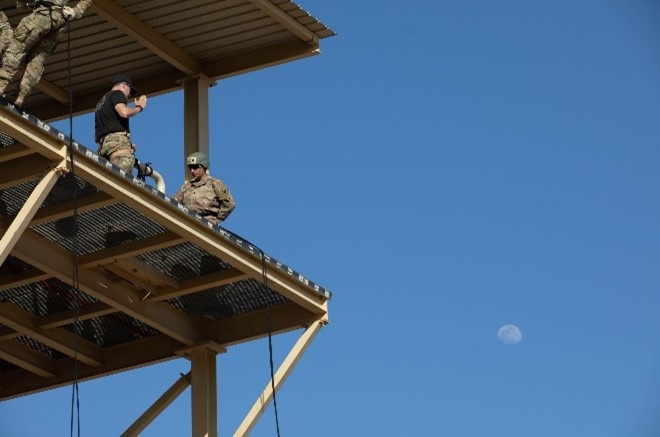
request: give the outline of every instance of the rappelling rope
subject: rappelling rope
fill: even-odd
[[[272,335],[271,312],[268,306],[267,313],[268,335],[269,359],[271,382],[271,387],[273,394],[273,403],[277,435],[279,437],[280,437],[279,419],[276,395],[274,372],[273,358]],[[268,280],[267,276],[265,255],[263,251],[257,247],[260,253],[262,268],[262,274],[264,286],[268,290]]]
[[[71,405],[70,428],[70,436],[73,437],[74,427],[74,416],[76,420],[77,436],[80,437],[81,433],[80,426],[80,410],[78,378],[77,339],[79,335],[79,303],[80,295],[78,275],[78,225],[77,186],[75,175],[75,171],[73,147],[73,99],[72,84],[71,61],[71,31],[69,21],[66,21],[67,33],[67,60],[68,82],[69,118],[69,136],[68,153],[71,165],[70,170],[73,187],[72,191],[73,195],[73,222],[72,275],[72,285],[74,293],[73,306],[73,349],[74,353],[73,362],[73,375]]]

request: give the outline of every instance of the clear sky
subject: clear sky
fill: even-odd
[[[655,0],[353,1],[299,0],[303,7],[339,34],[321,42],[323,55],[222,81],[211,90],[211,173],[227,182],[238,204],[225,226],[333,292],[329,326],[324,327],[277,396],[281,436],[652,437],[660,435],[660,201],[660,4]],[[185,359],[80,384],[82,436],[118,436],[190,366]],[[182,92],[151,99],[146,111],[130,121],[140,157],[165,175],[170,195],[182,184]],[[221,436],[232,434],[270,377],[266,341],[231,348],[218,358],[219,428]],[[71,387],[0,403],[0,436],[69,436]],[[182,436],[190,434],[189,390],[144,432],[144,436]],[[497,340],[498,328],[513,323],[522,329],[523,341],[513,346]],[[93,148],[91,118],[76,118],[73,137]],[[255,437],[276,436],[272,406],[251,434]],[[278,365],[298,334],[275,337],[275,360]]]

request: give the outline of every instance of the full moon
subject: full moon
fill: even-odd
[[[522,339],[522,333],[520,329],[515,325],[511,324],[507,324],[498,329],[497,337],[502,343],[512,345],[518,344]]]

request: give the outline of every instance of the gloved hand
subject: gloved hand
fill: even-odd
[[[74,9],[68,6],[64,6],[62,10],[63,16],[64,14],[65,19],[69,20],[73,18],[75,14]]]

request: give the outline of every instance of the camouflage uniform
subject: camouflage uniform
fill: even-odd
[[[129,132],[114,132],[108,134],[101,139],[101,144],[99,150],[99,154],[127,172],[132,173],[136,160],[134,154],[135,148],[131,141]]]
[[[13,30],[9,22],[8,23],[8,18],[4,12],[0,10],[0,55],[2,55],[9,44],[13,35]]]
[[[21,66],[26,61],[26,71],[22,79],[17,104],[21,104],[23,100],[40,80],[43,73],[45,58],[53,52],[65,30],[66,19],[63,12],[63,7],[66,6],[67,0],[54,0],[52,7],[40,5],[35,8],[32,13],[21,20],[13,33],[13,37],[2,58],[2,68],[0,68],[0,94],[4,94],[7,86]],[[73,19],[80,18],[93,0],[80,0],[73,9]]]
[[[182,203],[202,216],[212,223],[217,224],[226,219],[235,207],[235,202],[226,185],[220,180],[206,174],[198,180],[187,181],[174,196],[174,199]]]

